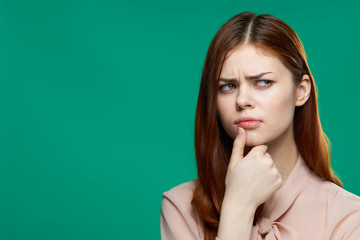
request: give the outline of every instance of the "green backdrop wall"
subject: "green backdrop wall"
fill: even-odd
[[[345,0],[340,3],[305,1],[297,2],[275,1],[138,1],[92,0],[44,1],[0,0],[0,238],[8,240],[31,239],[160,239],[160,212],[162,193],[179,184],[197,178],[193,148],[194,116],[202,68],[210,41],[220,27],[231,17],[241,12],[269,13],[283,20],[293,27],[303,42],[318,89],[321,122],[332,143],[332,165],[348,190],[360,196],[358,138],[360,131],[358,120],[360,34],[358,30],[357,3]]]

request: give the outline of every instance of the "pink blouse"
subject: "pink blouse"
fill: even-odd
[[[272,196],[265,204],[262,216],[254,227],[252,225],[251,240],[283,240],[287,239],[292,240],[304,239],[309,240],[360,240],[360,198],[329,181],[324,180],[311,171],[300,156],[294,168],[286,181]],[[199,219],[191,203],[192,198],[197,179],[181,184],[163,193],[160,221],[161,235],[161,240],[203,240],[203,234]],[[261,235],[265,236],[263,239]]]

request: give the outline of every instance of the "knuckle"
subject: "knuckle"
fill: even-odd
[[[259,158],[261,155],[262,154],[258,151],[255,151],[254,153],[254,157]]]
[[[271,178],[275,181],[279,180],[280,179],[280,175],[276,169],[272,169],[271,172]]]
[[[274,175],[274,176],[278,177],[279,175],[279,171],[278,173],[277,169],[273,168],[272,171],[272,172]]]
[[[267,168],[265,169],[272,169],[273,165],[273,164],[272,160],[268,158],[264,158],[263,162],[263,166]]]
[[[267,161],[266,161],[268,165],[268,166],[272,167],[274,164],[272,159],[270,158],[266,158]]]

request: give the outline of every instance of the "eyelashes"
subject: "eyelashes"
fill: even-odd
[[[260,82],[264,82],[267,84],[260,86],[263,87],[268,87],[272,85],[273,81],[269,80],[258,80],[254,82],[256,83]]]
[[[235,83],[228,83],[219,85],[219,90],[222,91],[227,92],[237,88],[237,82],[233,82]],[[258,86],[260,88],[266,88],[270,87],[273,83],[275,81],[269,80],[258,80],[254,81],[255,86]],[[262,82],[265,84],[259,84],[261,85],[257,84],[260,83]]]

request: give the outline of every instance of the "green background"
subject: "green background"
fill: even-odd
[[[307,1],[296,2],[282,1],[183,1],[179,2],[157,1],[122,1],[98,0],[40,1],[0,0],[0,239],[160,239],[160,213],[162,193],[179,184],[196,178],[196,168],[193,148],[194,118],[201,73],[208,46],[215,33],[229,18],[243,11],[252,11],[258,14],[269,13],[283,20],[295,29],[304,44],[310,67],[318,87],[320,115],[324,130],[332,142],[332,164],[348,191],[360,195],[358,180],[360,164],[358,141],[360,130],[358,126],[359,69],[360,41],[358,13],[359,5],[346,0],[339,3]]]

